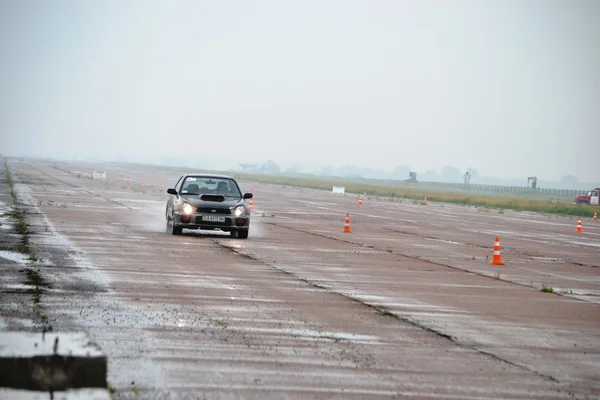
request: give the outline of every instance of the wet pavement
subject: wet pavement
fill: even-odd
[[[41,260],[34,262],[22,258],[10,242],[19,240],[8,220],[3,224],[0,263],[7,273],[3,277],[0,328],[39,331],[44,326],[31,310],[32,294],[18,286],[27,284],[23,268],[35,269],[46,283],[35,307],[42,310],[52,331],[84,330],[109,358],[109,383],[116,390],[115,398],[445,398],[593,398],[600,390],[600,252],[600,222],[583,220],[584,233],[575,233],[576,219],[439,204],[365,198],[361,207],[353,196],[341,196],[324,191],[242,182],[243,189],[256,195],[249,239],[231,239],[227,234],[187,232],[178,237],[165,234],[165,190],[179,178],[180,170],[154,167],[130,168],[107,165],[95,167],[107,174],[108,181],[92,181],[90,164],[31,161],[10,161],[18,197],[26,211],[30,242]],[[489,266],[495,236],[499,236],[504,266]],[[352,233],[342,233],[346,212],[350,213]],[[554,287],[554,293],[541,293],[542,283]],[[10,195],[1,205],[10,209]]]

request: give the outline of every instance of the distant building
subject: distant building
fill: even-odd
[[[277,174],[281,172],[281,170],[279,166],[271,160],[269,160],[263,164],[258,164],[242,163],[238,164],[242,171],[247,172],[260,173],[273,174]]]
[[[265,164],[252,164],[242,163],[244,164],[239,164],[239,167],[245,172],[263,172],[265,168]]]
[[[409,172],[409,178],[404,180],[404,182],[409,183],[416,183],[417,181],[417,173],[415,172]]]

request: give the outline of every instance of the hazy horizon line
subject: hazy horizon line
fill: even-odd
[[[9,155],[0,153],[5,158],[22,159],[45,160],[63,162],[78,162],[87,164],[94,163],[119,163],[169,167],[181,169],[189,168],[191,173],[195,167],[197,170],[214,171],[245,172],[238,169],[241,164],[263,165],[267,162],[258,162],[236,161],[237,165],[226,168],[218,168],[202,166],[193,167],[148,160],[143,161],[131,159],[127,160],[117,159],[126,157],[90,157],[82,156],[81,158],[73,157],[32,156],[22,155]],[[375,172],[379,172],[383,175],[389,175],[394,169],[388,170],[356,164],[334,165],[292,164],[297,167],[324,168],[332,168],[336,169],[349,168],[367,169]],[[517,177],[497,177],[479,173],[479,179],[485,181],[505,182],[507,186],[513,186],[517,182],[525,182],[521,187],[526,187],[527,178]],[[423,171],[410,171],[417,172],[417,181],[437,183],[463,183],[462,179],[450,181],[423,179],[424,173],[433,172],[439,178],[443,178],[440,174],[443,169],[447,167],[454,168],[460,171],[457,167],[449,165],[438,170],[430,169]],[[311,172],[303,171],[297,172],[289,171],[290,167],[286,169],[281,168],[280,172],[269,174],[278,175],[300,175],[317,176],[348,179],[356,179],[351,177],[342,175],[328,175],[321,172]],[[600,183],[581,181],[574,175],[567,174],[562,177],[571,176],[576,178],[581,187],[572,186],[572,188],[578,190],[586,186],[599,187]],[[361,177],[357,179],[369,179],[393,181],[403,181],[409,178],[391,177]],[[561,183],[560,179],[545,179],[537,176],[538,185]],[[483,184],[493,184],[491,183],[470,181],[472,185]],[[158,158],[173,158],[173,156],[155,157]],[[249,174],[261,172],[249,171]],[[276,161],[269,159],[275,163],[279,165]],[[499,187],[504,185],[495,184]],[[404,166],[401,163],[398,167]],[[473,167],[468,169],[477,169]]]

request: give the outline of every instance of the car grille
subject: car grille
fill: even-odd
[[[199,213],[212,214],[226,214],[230,215],[231,214],[231,210],[227,208],[197,208],[197,212]],[[214,212],[212,211],[215,210]]]

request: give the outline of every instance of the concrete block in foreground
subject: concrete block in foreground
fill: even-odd
[[[93,388],[107,388],[107,359],[97,346],[91,343],[83,333],[49,333],[11,332],[0,332],[0,388],[6,388],[45,391],[64,391],[68,389]]]
[[[107,389],[72,389],[72,390],[56,392],[53,393],[53,400],[113,400]],[[0,388],[0,400],[49,400],[50,398],[48,392],[33,391]]]

